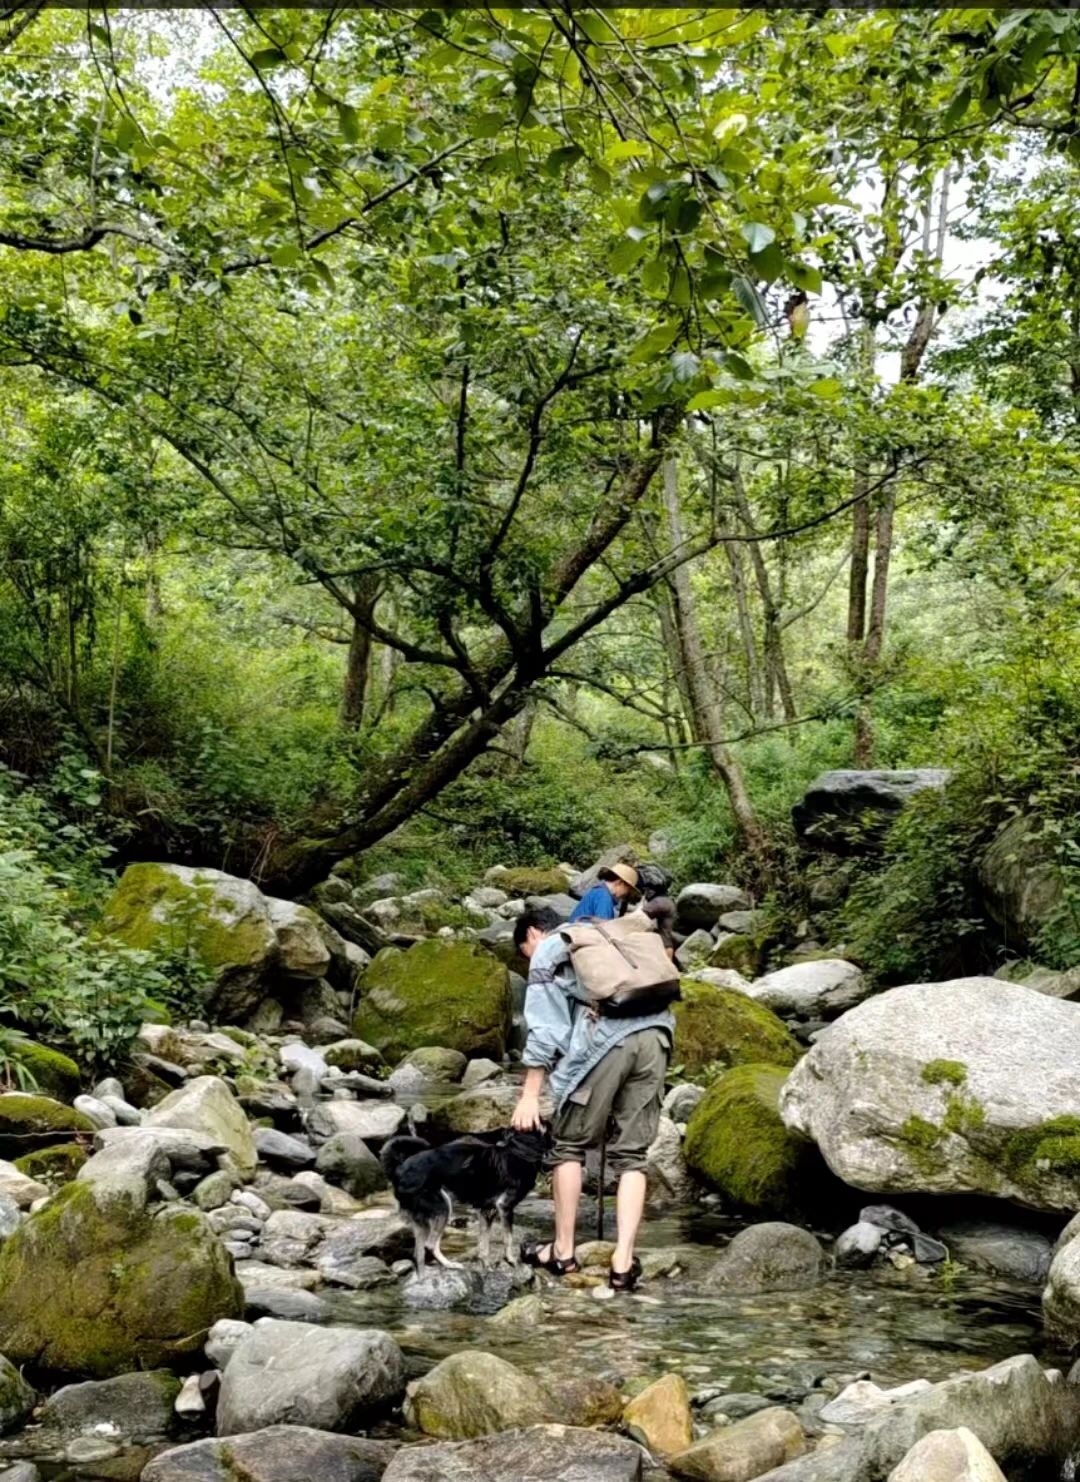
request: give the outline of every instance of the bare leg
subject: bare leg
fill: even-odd
[[[566,1260],[573,1256],[576,1244],[576,1221],[582,1185],[582,1164],[575,1162],[560,1163],[554,1170],[552,1180],[555,1209],[555,1236],[553,1253],[556,1257]]]
[[[617,1242],[612,1259],[612,1268],[619,1273],[629,1270],[634,1257],[634,1246],[644,1212],[647,1187],[646,1173],[639,1171],[627,1171],[620,1176],[616,1198]]]

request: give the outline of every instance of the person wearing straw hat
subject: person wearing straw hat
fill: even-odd
[[[598,879],[573,910],[569,919],[572,923],[585,919],[610,920],[620,915],[627,902],[638,895],[638,872],[633,866],[622,861],[598,871]]]

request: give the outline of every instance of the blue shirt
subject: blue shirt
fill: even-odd
[[[604,920],[617,918],[617,905],[614,897],[604,882],[597,882],[576,905],[568,919],[572,922],[589,917]]]
[[[549,1071],[551,1091],[558,1109],[611,1049],[639,1030],[655,1027],[665,1031],[670,1045],[673,1041],[675,1022],[670,1010],[634,1017],[605,1017],[594,1014],[573,970],[568,947],[558,930],[543,938],[531,957],[525,1006],[527,1040],[522,1058],[525,1066]]]

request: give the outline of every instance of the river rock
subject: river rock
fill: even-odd
[[[849,1384],[820,1410],[819,1419],[826,1423],[850,1427],[863,1426],[873,1417],[892,1405],[913,1395],[928,1391],[932,1387],[927,1380],[916,1380],[904,1385],[887,1390],[868,1380],[859,1380]]]
[[[674,1004],[678,1058],[687,1073],[692,1075],[708,1067],[724,1069],[743,1064],[763,1064],[777,1066],[793,1066],[803,1051],[788,1029],[771,1010],[737,990],[711,986],[699,980],[684,977],[682,981],[682,999]]]
[[[21,1092],[6,1092],[0,1095],[0,1152],[12,1157],[32,1153],[50,1144],[70,1142],[73,1134],[94,1132],[96,1126],[84,1113],[46,1096]]]
[[[317,980],[325,978],[331,962],[331,954],[323,933],[328,929],[317,914],[309,908],[288,900],[266,897],[265,902],[271,924],[276,934],[282,970],[293,977]]]
[[[411,1066],[420,1071],[425,1081],[442,1084],[460,1082],[467,1064],[467,1058],[461,1051],[439,1045],[421,1046],[409,1052],[400,1063]]]
[[[386,1443],[361,1437],[343,1436],[301,1425],[274,1425],[253,1433],[232,1435],[226,1440],[212,1438],[177,1447],[156,1456],[142,1472],[141,1482],[235,1482],[242,1477],[244,1482],[297,1482],[301,1479],[316,1479],[320,1482],[379,1482],[393,1449]]]
[[[1052,1256],[1050,1241],[1038,1231],[995,1222],[973,1220],[946,1225],[938,1233],[954,1258],[967,1266],[1024,1281],[1041,1283],[1046,1280]]]
[[[327,1066],[335,1066],[345,1071],[373,1072],[385,1064],[382,1054],[376,1047],[368,1044],[362,1040],[350,1038],[337,1041],[322,1047],[321,1054]]]
[[[389,1334],[379,1330],[353,1327],[320,1327],[268,1318],[259,1320],[233,1352],[224,1371],[217,1411],[218,1436],[239,1434],[278,1424],[310,1425],[320,1430],[348,1430],[395,1403],[404,1387],[404,1363],[401,1351]]]
[[[222,1144],[239,1172],[245,1176],[252,1176],[257,1164],[257,1152],[251,1129],[244,1111],[224,1081],[214,1076],[201,1076],[172,1092],[147,1113],[143,1123],[145,1127],[190,1129],[201,1133]]]
[[[8,1358],[0,1355],[0,1434],[5,1434],[23,1424],[33,1410],[37,1397],[35,1392]]]
[[[890,1474],[888,1482],[1006,1482],[1005,1477],[991,1455],[973,1433],[962,1427],[957,1429],[933,1431],[921,1439]]]
[[[482,1057],[468,1061],[461,1079],[463,1089],[470,1090],[501,1075],[503,1068],[501,1063]]]
[[[787,1079],[779,1104],[785,1124],[816,1140],[832,1170],[849,1185],[886,1192],[975,1193],[1011,1198],[1039,1209],[1073,1211],[1080,1203],[1080,1062],[1073,1052],[1080,1028],[1080,1006],[1043,997],[1015,985],[984,977],[895,988],[861,1004],[830,1027]]]
[[[533,1425],[552,1418],[551,1401],[535,1379],[493,1354],[477,1349],[470,1349],[444,1359],[428,1373],[408,1386],[405,1413],[408,1423],[428,1435],[451,1440],[468,1439],[522,1425]]]
[[[0,1471],[0,1482],[41,1482],[41,1474],[37,1466],[30,1462],[25,1461],[16,1463],[11,1467]]]
[[[777,1407],[771,1407],[709,1434],[669,1460],[668,1464],[674,1475],[700,1482],[746,1482],[801,1455],[805,1450],[805,1438],[798,1420],[790,1411]]]
[[[689,1197],[694,1189],[683,1155],[682,1138],[678,1125],[668,1117],[661,1114],[656,1135],[646,1154],[646,1170],[648,1177],[650,1199],[680,1201]]]
[[[749,991],[755,1000],[782,1016],[791,1017],[831,1019],[845,1013],[863,1000],[871,990],[871,985],[856,965],[839,958],[826,958],[797,963],[759,978],[752,983]]]
[[[357,1101],[335,1099],[315,1105],[307,1115],[307,1130],[317,1143],[321,1143],[339,1134],[349,1134],[367,1142],[379,1143],[395,1135],[407,1117],[404,1108],[387,1101]]]
[[[1042,1300],[1044,1318],[1049,1331],[1071,1347],[1080,1346],[1080,1238],[1073,1238],[1058,1249],[1050,1265]]]
[[[318,1152],[315,1163],[316,1170],[325,1178],[338,1185],[354,1198],[361,1199],[388,1186],[388,1180],[381,1164],[360,1136],[354,1133],[338,1133],[324,1141]]]
[[[825,1274],[827,1261],[824,1250],[813,1235],[800,1227],[780,1222],[768,1222],[749,1226],[734,1237],[708,1274],[707,1284],[713,1290],[743,1293],[796,1290],[815,1285]]]
[[[265,898],[252,882],[217,870],[145,862],[128,865],[106,905],[103,919],[104,929],[131,947],[169,951],[181,944],[214,975],[213,1013],[219,1022],[237,1022],[253,1011],[265,993],[266,980],[279,961],[280,950]]]
[[[697,928],[689,933],[677,948],[675,955],[676,964],[684,972],[689,972],[699,965],[703,965],[715,946],[710,932],[703,928]]]
[[[169,1363],[199,1349],[207,1329],[219,1318],[240,1316],[243,1296],[226,1253],[199,1210],[175,1207],[141,1208],[125,1199],[97,1199],[93,1185],[74,1181],[63,1188],[0,1248],[0,1350],[15,1362],[101,1378],[126,1370]]]
[[[521,1093],[515,1084],[505,1083],[485,1083],[474,1089],[450,1098],[433,1109],[431,1121],[434,1129],[441,1134],[458,1136],[470,1133],[493,1131],[507,1126]],[[547,1114],[542,1102],[542,1112]]]
[[[315,1255],[316,1270],[323,1279],[337,1285],[354,1286],[356,1263],[363,1258],[375,1256],[387,1261],[413,1254],[413,1239],[411,1228],[395,1210],[373,1209],[342,1222],[327,1237]]]
[[[623,1412],[623,1426],[633,1434],[639,1433],[644,1445],[653,1453],[668,1455],[685,1452],[693,1443],[693,1429],[687,1385],[681,1374],[668,1374],[650,1384],[626,1405]]]
[[[259,1252],[260,1258],[276,1266],[291,1267],[309,1264],[309,1257],[330,1230],[330,1225],[322,1216],[297,1210],[274,1210],[263,1225]]]
[[[964,1427],[972,1431],[1003,1467],[1039,1460],[1060,1462],[1074,1451],[1080,1418],[1080,1387],[1067,1384],[1059,1371],[1044,1371],[1032,1355],[1019,1355],[980,1371],[949,1379],[892,1406],[867,1425],[862,1435],[859,1479],[886,1476],[921,1439],[933,1430]]]
[[[686,1123],[694,1109],[706,1095],[706,1087],[691,1083],[681,1083],[672,1087],[665,1095],[662,1104],[662,1113],[677,1123]]]
[[[80,1435],[104,1434],[130,1443],[162,1439],[171,1433],[174,1422],[174,1407],[181,1385],[173,1373],[161,1369],[120,1375],[111,1379],[71,1384],[58,1390],[46,1400],[38,1417],[46,1445],[63,1444]]]
[[[509,1482],[607,1482],[642,1482],[642,1451],[636,1444],[608,1433],[549,1423],[507,1431],[468,1442],[405,1447],[397,1451],[383,1475],[382,1482]]]
[[[316,1160],[315,1150],[309,1143],[274,1128],[258,1128],[253,1135],[258,1157],[266,1163],[294,1170],[312,1166]]]
[[[738,887],[726,884],[694,883],[684,886],[676,900],[676,926],[679,931],[686,934],[700,928],[711,930],[725,912],[750,908],[751,903],[745,892]]]
[[[834,1249],[835,1257],[838,1265],[848,1267],[861,1267],[869,1265],[882,1248],[884,1235],[880,1227],[867,1221],[861,1220],[843,1231],[836,1241]]]
[[[364,974],[361,1000],[353,1025],[354,1034],[376,1046],[392,1062],[421,1046],[442,1045],[471,1056],[487,1055],[501,1060],[505,1053],[511,1030],[511,1006],[507,968],[475,942],[434,938],[419,942],[407,951],[388,947],[378,954]]]
[[[919,791],[944,789],[950,774],[946,769],[925,768],[905,771],[889,770],[836,770],[823,773],[814,780],[791,812],[796,831],[804,845],[841,853],[854,853],[875,843],[891,821]]]
[[[117,1117],[110,1107],[95,1097],[85,1094],[74,1097],[73,1108],[85,1115],[95,1128],[109,1127],[117,1125]]]
[[[49,1189],[42,1183],[27,1174],[13,1163],[0,1160],[0,1193],[10,1198],[22,1210],[28,1209],[37,1199],[47,1196]]]

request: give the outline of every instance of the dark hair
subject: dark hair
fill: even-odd
[[[516,918],[513,933],[513,940],[515,947],[520,948],[524,943],[530,929],[534,928],[545,934],[555,929],[562,924],[562,919],[552,907],[543,906],[529,909]]]
[[[621,879],[621,877],[615,874],[612,870],[605,867],[600,869],[597,874],[597,879],[601,881],[612,881]]]

